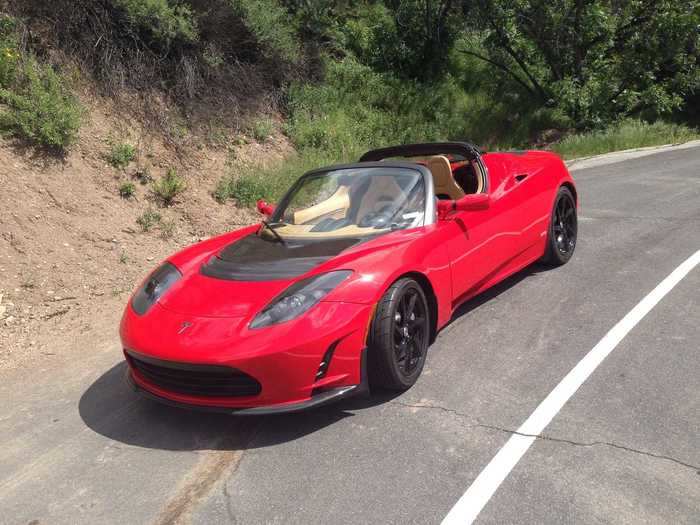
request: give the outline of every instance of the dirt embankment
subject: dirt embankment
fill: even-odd
[[[78,143],[63,160],[0,138],[0,370],[17,369],[38,361],[51,360],[74,351],[87,351],[99,342],[110,339],[117,340],[117,327],[122,308],[134,287],[160,260],[181,247],[256,220],[251,211],[238,209],[231,203],[219,204],[210,196],[217,182],[233,163],[266,164],[290,154],[291,148],[282,135],[275,135],[263,144],[233,138],[221,140],[220,130],[216,146],[205,140],[194,140],[189,144],[174,144],[171,137],[152,131],[144,131],[136,117],[126,115],[119,103],[91,96],[84,103],[88,109]],[[186,179],[187,189],[171,207],[161,207],[153,198],[149,183],[142,184],[137,174],[146,171],[156,180],[172,167]],[[112,143],[130,142],[138,147],[137,159],[124,169],[115,169],[106,160]],[[162,216],[160,222],[147,232],[135,221],[149,208]],[[135,195],[128,199],[120,197],[119,186],[128,180],[135,184]]]

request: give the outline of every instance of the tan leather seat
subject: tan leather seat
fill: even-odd
[[[359,222],[366,214],[378,212],[382,208],[393,203],[403,193],[400,186],[396,182],[393,177],[383,176],[376,176],[371,179],[370,184],[361,198],[359,206],[356,213],[356,218]]]
[[[433,178],[435,190],[435,195],[439,198],[446,196],[450,199],[459,199],[465,196],[464,190],[458,185],[454,179],[448,158],[444,156],[439,155],[427,158],[427,168],[431,171]]]
[[[334,213],[333,218],[341,218],[345,216],[350,204],[349,194],[347,186],[339,186],[335,192],[327,199],[307,208],[294,212],[294,224],[302,224],[311,222],[320,217],[327,216]]]

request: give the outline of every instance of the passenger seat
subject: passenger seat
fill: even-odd
[[[464,190],[458,185],[454,179],[448,158],[441,155],[429,157],[426,161],[426,166],[431,172],[433,177],[435,194],[438,199],[448,200],[451,199],[456,200],[465,196]]]

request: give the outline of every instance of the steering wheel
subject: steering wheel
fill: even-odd
[[[358,226],[363,227],[372,227],[378,229],[386,228],[390,224],[394,214],[391,209],[391,205],[386,205],[376,212],[371,212],[364,215],[358,223]]]

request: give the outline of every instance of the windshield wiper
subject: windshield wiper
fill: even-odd
[[[279,242],[286,246],[286,242],[278,232],[276,232],[269,222],[265,220],[261,220],[262,224],[268,229],[269,229]]]

